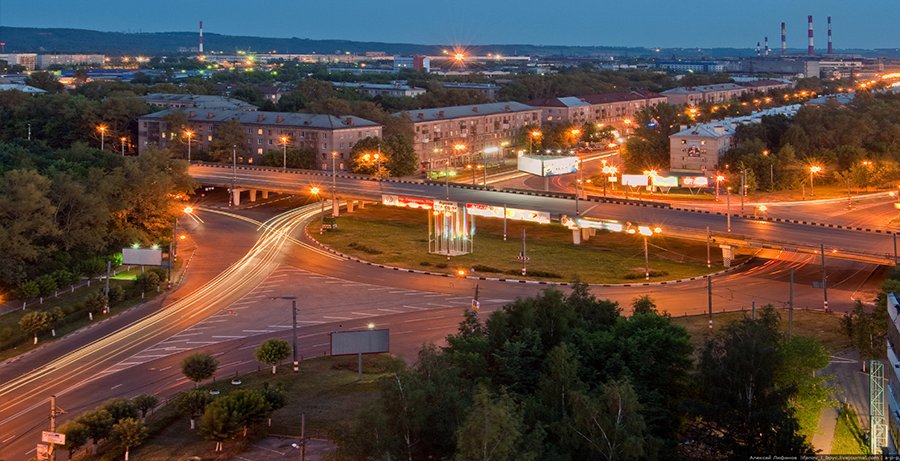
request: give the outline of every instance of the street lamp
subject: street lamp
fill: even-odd
[[[380,164],[381,166],[381,157],[380,153],[375,153],[374,158],[376,161],[376,177],[380,179],[382,177]]]
[[[721,182],[725,181],[725,177],[722,175],[717,175],[715,179],[715,197],[717,201],[719,198],[719,186]]]
[[[761,213],[764,218],[766,215],[767,209],[768,209],[766,205],[760,205],[755,208],[754,217],[755,219],[757,216],[757,212]]]
[[[286,162],[286,148],[289,140],[288,136],[284,135],[280,137],[280,138],[283,148],[283,168],[285,171],[287,167]]]
[[[617,173],[618,169],[614,166],[604,166],[602,172],[603,170],[605,180],[604,181],[604,188],[603,193],[605,198],[607,195],[607,185],[612,177]]]
[[[727,232],[731,232],[731,224],[730,201],[730,193],[731,187],[729,186],[730,187],[726,187],[726,208],[727,228]]]
[[[338,206],[336,200],[336,158],[338,154],[337,152],[332,152],[331,156],[332,158],[332,214],[333,218],[338,216]]]
[[[291,300],[292,308],[292,341],[293,369],[294,373],[298,373],[300,370],[300,366],[298,358],[298,346],[297,323],[297,315],[296,296],[283,296],[281,297],[274,297],[270,299],[278,299]]]
[[[178,216],[176,216],[173,222],[173,231],[169,249],[169,259],[167,279],[167,284],[168,288],[171,288],[171,274],[174,263],[177,258],[177,224]],[[193,210],[192,206],[187,206],[182,210],[184,214],[191,214]]]
[[[324,201],[320,194],[320,188],[315,186],[310,188],[310,193],[315,196],[318,201],[320,201],[320,234],[324,233],[323,232],[324,222]]]
[[[190,130],[184,130],[184,135],[187,139],[187,146],[188,144],[187,153],[187,157],[189,164],[191,161],[191,148],[192,138],[194,134],[194,132]]]
[[[810,192],[810,196],[814,196],[814,175],[822,171],[823,169],[822,167],[813,165],[814,166],[810,166],[810,185],[811,187]]]
[[[639,226],[637,231],[643,238],[645,258],[645,279],[650,280],[649,253],[648,238],[656,234],[661,234],[663,230],[659,227],[651,228],[648,226]],[[634,229],[629,229],[628,233],[632,234],[636,233]]]
[[[97,126],[97,130],[100,132],[101,136],[101,151],[104,150],[105,144],[105,135],[108,130],[107,126],[102,124]]]
[[[530,139],[530,145],[529,154],[533,154],[533,148],[534,140],[542,136],[542,132],[538,130],[535,130],[530,132],[529,141]]]
[[[236,145],[233,145],[233,170],[230,193],[230,198],[229,203],[234,206],[234,193],[236,185]]]
[[[124,137],[120,137],[121,154],[124,158],[125,154],[125,150],[127,138],[127,137],[122,136]]]

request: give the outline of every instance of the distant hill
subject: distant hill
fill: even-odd
[[[71,53],[134,54],[155,54],[174,53],[197,46],[198,36],[196,32],[129,33],[119,32],[106,32],[80,29],[0,27],[0,41],[6,42],[6,52]],[[436,55],[454,45],[448,44],[423,45],[419,44],[305,39],[296,37],[282,38],[238,36],[204,33],[204,45],[207,51],[214,50],[229,53],[239,50],[262,52],[276,51],[280,53],[314,53],[325,54],[351,52],[382,51],[390,55],[411,55],[415,54]],[[567,46],[517,44],[513,45],[467,45],[465,49],[474,54],[497,53],[510,56],[554,56],[577,57],[613,56],[628,57],[655,57],[663,59],[684,58],[695,59],[752,56],[756,52],[750,48],[664,48],[659,50],[639,47],[587,46]],[[875,55],[897,57],[900,53],[897,49],[885,50],[839,50],[843,52],[871,56]],[[790,49],[791,54],[799,54],[806,51]]]
[[[174,53],[181,49],[196,47],[199,35],[195,32],[131,33],[94,31],[79,29],[0,27],[0,41],[6,42],[6,52],[37,52],[127,54],[143,53],[148,54]],[[341,52],[383,51],[390,55],[399,54],[437,54],[453,45],[432,45],[334,40],[317,40],[298,38],[277,38],[223,35],[212,33],[204,33],[204,46],[206,50],[232,52],[239,49],[260,52],[276,51],[282,53],[312,53],[327,54]],[[573,56],[609,55],[648,55],[653,51],[640,47],[635,47],[508,45],[466,46],[471,53],[499,53],[507,55],[550,55]]]

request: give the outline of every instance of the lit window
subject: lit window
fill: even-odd
[[[257,131],[258,136],[263,134],[263,129],[259,128]]]

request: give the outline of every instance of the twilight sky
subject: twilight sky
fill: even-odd
[[[206,32],[234,35],[338,39],[435,44],[534,44],[638,46],[657,47],[752,47],[767,34],[772,48],[779,47],[779,22],[787,21],[789,48],[806,48],[806,15],[815,15],[816,48],[826,47],[826,16],[832,15],[835,48],[900,48],[900,37],[895,32],[900,19],[900,7],[895,0],[866,0],[852,3],[845,0],[678,0],[610,1],[598,0],[283,0],[177,0],[129,1],[65,0],[0,0],[0,26],[81,28],[109,31],[144,32],[196,30],[198,20],[203,19]]]

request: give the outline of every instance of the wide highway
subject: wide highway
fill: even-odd
[[[670,235],[689,237],[705,236],[707,227],[721,240],[726,239],[753,245],[763,245],[791,250],[800,249],[815,251],[822,245],[834,258],[848,258],[871,257],[888,263],[894,256],[894,241],[892,235],[886,233],[864,232],[833,227],[761,220],[732,216],[730,233],[725,215],[658,207],[582,200],[580,204],[581,216],[660,226]],[[380,181],[357,176],[345,175],[332,176],[322,172],[241,166],[234,169],[226,165],[195,164],[188,169],[192,177],[203,184],[229,186],[233,183],[239,188],[301,193],[314,186],[319,187],[324,197],[330,197],[333,180],[338,197],[352,197],[379,200],[383,194],[441,199],[464,203],[472,203],[528,209],[549,212],[553,215],[575,215],[575,201],[570,198],[524,194],[498,190],[485,190],[467,187],[410,181]]]

